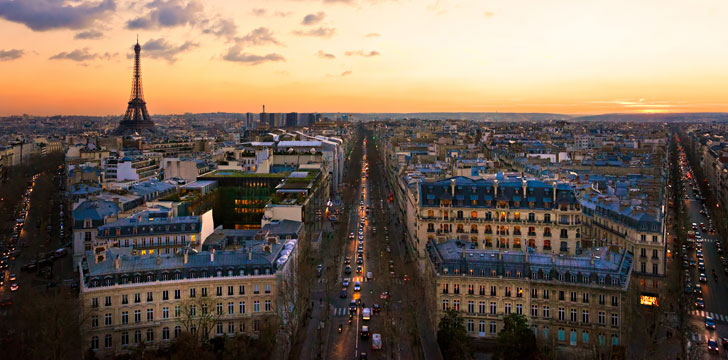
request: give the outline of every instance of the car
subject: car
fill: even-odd
[[[13,273],[9,275],[8,280],[11,281],[16,281],[17,279],[16,274]]]
[[[706,283],[707,281],[707,279],[704,273],[700,273],[699,277],[699,281],[703,283]]]
[[[403,281],[408,281],[410,279],[408,275],[405,274],[403,278]]]
[[[695,286],[693,290],[693,292],[695,295],[702,296],[702,290],[701,286]]]
[[[702,259],[703,258],[703,254],[701,250],[697,250],[696,254],[698,258]]]
[[[353,240],[355,237],[355,236],[353,232],[349,234],[349,238]]]
[[[721,339],[722,346],[725,348],[728,348],[728,338],[725,337]]]
[[[343,279],[343,285],[344,287],[348,287],[350,283],[350,279],[348,277]]]
[[[12,300],[9,298],[3,298],[0,302],[0,306],[3,307],[9,306],[12,305]]]
[[[340,298],[346,298],[348,296],[347,291],[347,289],[346,288],[342,288],[342,290],[340,292]]]
[[[363,245],[361,244],[359,244],[357,248],[357,250],[363,250]]]
[[[710,330],[714,330],[715,328],[715,323],[713,318],[711,317],[706,317],[705,320],[705,327]]]
[[[710,339],[708,342],[708,349],[709,351],[718,353],[719,351],[718,345],[715,339]]]
[[[351,257],[347,256],[346,258],[345,256],[344,263],[346,265],[347,265],[351,263]]]
[[[363,259],[362,257],[358,257],[356,263],[360,265],[363,264]]]
[[[700,309],[704,309],[704,307],[705,307],[703,298],[699,297],[696,300],[695,304],[696,308]]]
[[[373,306],[373,312],[375,313],[379,313],[381,309],[380,305],[375,303]]]
[[[690,260],[689,265],[691,266],[689,267],[694,267],[696,266],[696,262],[694,260]]]
[[[688,269],[689,267],[689,262],[687,261],[683,261],[683,264],[682,265],[684,269]]]
[[[351,266],[347,265],[345,268],[345,273],[348,274],[346,275],[351,274]]]
[[[362,273],[362,266],[357,266],[356,271],[358,273]]]
[[[19,285],[17,283],[13,283],[12,285],[11,283],[10,290],[13,292],[18,290],[19,289]]]
[[[361,329],[361,333],[360,333],[362,338],[368,338],[369,336],[369,327],[365,325],[363,325]]]
[[[380,299],[384,300],[388,299],[389,295],[389,292],[387,291],[380,293]]]
[[[356,300],[352,300],[349,305],[349,311],[351,312],[355,312],[357,308],[357,304]]]
[[[354,291],[360,291],[361,289],[361,283],[358,281],[357,280],[354,284]]]

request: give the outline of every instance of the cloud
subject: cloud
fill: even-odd
[[[170,64],[176,61],[179,54],[193,49],[199,46],[199,43],[194,43],[190,41],[187,41],[180,45],[175,45],[166,41],[166,40],[162,38],[151,39],[142,45],[142,56],[147,57],[167,60]]]
[[[357,50],[359,51],[346,51],[345,54],[347,56],[353,56],[372,57],[381,55],[378,51],[374,50],[368,52],[361,50]]]
[[[488,18],[489,18],[495,15],[495,13],[491,11],[486,11],[484,14],[485,17]]]
[[[0,61],[9,61],[17,59],[23,56],[24,54],[24,50],[18,49],[10,49],[8,50],[0,50]]]
[[[41,31],[64,28],[69,29],[82,29],[88,27],[97,20],[104,17],[109,13],[116,9],[115,0],[89,1],[76,1],[72,2],[61,0],[0,0],[0,17],[12,22],[21,23],[35,31]]]
[[[292,13],[293,12],[276,11],[275,14],[275,16],[282,17],[286,17],[291,15]]]
[[[251,54],[243,52],[243,48],[239,45],[235,45],[228,49],[228,51],[222,58],[227,61],[234,62],[242,63],[252,65],[257,65],[266,62],[277,62],[281,61],[285,62],[285,58],[279,54],[273,53],[265,55],[259,55]]]
[[[260,27],[253,30],[244,36],[236,38],[236,42],[240,45],[244,44],[253,45],[262,45],[269,44],[282,45],[274,36],[272,31],[264,27]]]
[[[352,74],[352,71],[350,70],[348,70],[343,72],[339,75],[342,77],[344,77]]]
[[[49,60],[70,60],[80,62],[97,59],[110,59],[118,55],[117,53],[113,54],[107,52],[103,54],[90,52],[88,47],[81,49],[77,49],[70,52],[62,52],[57,54],[50,57]]]
[[[235,23],[232,19],[219,18],[210,25],[202,29],[203,33],[210,34],[214,35],[218,37],[223,37],[229,40],[234,38],[237,34],[237,27]]]
[[[264,16],[266,13],[266,9],[258,8],[252,9],[252,14],[256,16]]]
[[[129,29],[152,29],[181,26],[189,24],[194,24],[201,18],[203,8],[201,3],[195,0],[192,0],[186,3],[182,0],[154,0],[145,6],[151,10],[142,16],[127,22],[126,27]]]
[[[93,30],[86,30],[88,31],[84,31],[77,33],[74,37],[74,39],[99,39],[103,37],[103,33],[101,31]]]
[[[377,38],[381,36],[379,33],[369,33],[365,35],[364,36],[364,37],[371,38]]]
[[[320,11],[315,14],[309,14],[304,17],[302,21],[302,25],[314,25],[320,23],[324,19],[326,15],[324,12]]]
[[[331,37],[336,33],[336,29],[334,28],[318,27],[320,28],[313,29],[306,31],[302,31],[298,30],[293,32],[295,35],[304,36],[309,36],[327,38]]]
[[[325,59],[334,59],[336,58],[335,55],[328,53],[324,52],[323,50],[319,50],[317,54],[318,57]]]

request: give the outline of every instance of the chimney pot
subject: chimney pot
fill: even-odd
[[[186,250],[184,250],[183,257],[183,263],[186,264],[188,263],[188,251]]]
[[[213,249],[215,248],[211,249],[210,254],[210,262],[214,262],[215,249]]]
[[[120,255],[117,254],[116,259],[115,257],[114,267],[116,270],[120,269],[121,261]]]

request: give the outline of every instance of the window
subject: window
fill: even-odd
[[[98,298],[92,298],[92,308],[97,308],[99,307],[98,302]]]
[[[456,311],[460,311],[459,307],[460,303],[460,301],[458,300],[454,300],[453,303],[453,309]]]
[[[91,341],[91,349],[93,350],[97,350],[99,345],[99,341],[98,336],[92,336]]]
[[[543,309],[543,317],[548,319],[549,317],[550,319],[550,310],[549,306],[544,306]]]
[[[484,301],[480,301],[479,304],[479,313],[481,314],[485,314],[486,303]]]
[[[449,300],[442,300],[442,310],[445,311],[449,310]]]
[[[492,296],[496,296],[496,286],[491,286],[490,289],[490,295]]]
[[[443,290],[442,288],[443,294],[448,294],[449,292],[449,285],[448,283],[444,283],[443,286]]]
[[[223,333],[223,324],[219,322],[218,321],[216,328],[216,332],[218,336],[222,335]]]
[[[658,264],[652,264],[652,273],[655,275],[659,274],[658,273]]]
[[[162,310],[162,318],[164,319],[168,319],[169,317],[169,308],[167,307],[163,307]]]
[[[522,315],[523,311],[522,310],[522,304],[516,304],[516,314],[521,315]]]
[[[150,343],[154,341],[154,330],[152,329],[148,329],[146,335],[146,341]]]
[[[473,295],[474,293],[474,285],[470,284],[469,286],[468,284],[468,293],[469,295]]]
[[[259,294],[260,293],[259,289],[259,285],[254,285],[254,289],[253,293],[255,294]]]
[[[504,313],[506,314],[510,314],[511,312],[511,303],[505,303],[504,306]]]
[[[245,287],[244,285],[240,285],[239,288],[239,295],[244,295],[245,293]]]
[[[481,337],[485,332],[485,321],[481,320],[479,322],[479,326],[478,330]]]
[[[105,322],[104,322],[106,326],[108,326],[112,324],[112,315],[111,313],[107,313],[106,315],[105,313]]]
[[[203,297],[207,297],[208,293],[207,294],[207,289],[208,288],[204,287],[202,288],[201,289],[201,296]]]
[[[589,294],[585,292],[584,294],[583,292],[582,301],[584,303],[589,303]]]
[[[497,308],[496,306],[496,302],[490,302],[490,314],[495,315],[496,313]]]
[[[534,317],[538,317],[538,306],[536,305],[532,305],[531,308],[531,316]]]
[[[563,291],[559,291],[559,299],[560,301],[564,301],[565,299],[565,292]]]
[[[169,299],[169,295],[168,290],[164,290],[162,295],[163,295],[162,299],[165,301]]]
[[[565,341],[565,332],[564,328],[559,328],[558,331],[558,341]]]
[[[549,299],[549,291],[548,289],[544,289],[543,292],[543,298],[545,299]]]
[[[266,294],[270,294],[271,292],[271,286],[270,284],[266,284],[265,287],[265,292]]]
[[[141,294],[139,293],[135,293],[134,296],[134,303],[140,303],[141,301]]]
[[[470,332],[474,332],[474,321],[471,319],[469,319],[467,325],[467,331]]]
[[[563,321],[565,320],[565,309],[563,307],[559,307],[558,310],[558,320]]]
[[[121,337],[121,343],[122,347],[128,346],[129,342],[129,337],[128,332],[122,332]]]
[[[467,312],[470,313],[474,313],[474,301],[468,301],[468,308]]]
[[[531,291],[531,298],[538,298],[538,289],[536,288],[532,288]]]
[[[612,313],[611,316],[611,324],[613,327],[617,327],[618,325],[618,315],[616,313]]]
[[[128,295],[125,294],[121,296],[121,301],[122,305],[124,305],[128,304]]]
[[[141,322],[141,311],[139,310],[135,310],[134,313],[134,322],[137,323]]]
[[[491,334],[495,334],[497,331],[496,327],[496,323],[495,321],[491,321],[490,324],[490,332]]]
[[[152,302],[153,300],[153,293],[151,292],[147,292],[147,297],[146,301],[148,302]]]
[[[511,295],[511,291],[510,287],[505,286],[507,287],[504,288],[505,292],[504,296],[506,297],[510,297]]]
[[[192,298],[196,297],[196,289],[194,288],[190,288],[190,293],[189,297]]]
[[[137,344],[141,343],[141,332],[140,330],[136,330],[134,334],[134,340],[135,344]]]
[[[605,305],[605,300],[606,296],[603,294],[599,294],[599,304],[601,305]]]
[[[616,296],[612,296],[611,298],[611,302],[612,306],[618,306],[618,297]]]
[[[153,313],[155,311],[151,308],[149,309],[147,309],[147,321],[150,322],[154,320],[154,317]]]
[[[222,296],[223,292],[222,293],[222,288],[223,287],[220,286],[216,287],[216,296]]]
[[[234,333],[235,332],[234,329],[235,327],[233,322],[228,322],[228,331],[226,331],[230,334]]]
[[[254,301],[254,307],[253,311],[257,313],[258,312],[260,312],[260,306],[259,301],[255,300],[257,301]]]
[[[164,327],[162,330],[162,340],[169,340],[170,336],[169,329],[168,327]]]
[[[99,320],[97,315],[92,315],[91,318],[91,327],[94,328],[98,327]]]
[[[598,322],[600,325],[604,325],[605,323],[605,312],[601,311],[598,314]]]
[[[124,325],[128,324],[128,313],[127,311],[123,311],[121,314],[121,319],[122,325]]]
[[[111,296],[106,296],[105,299],[105,306],[108,307],[112,305],[111,298]]]
[[[222,303],[217,303],[216,306],[217,315],[222,315],[223,313],[223,307]]]
[[[230,296],[234,295],[234,287],[232,286],[228,286],[228,295]]]
[[[239,304],[239,313],[241,314],[245,314],[245,302],[243,301],[242,300]]]
[[[110,348],[112,345],[112,335],[110,334],[106,334],[105,336],[104,343],[104,347],[106,348]]]
[[[582,321],[583,323],[588,324],[589,322],[589,311],[587,310],[582,310]]]
[[[175,318],[179,318],[181,315],[181,307],[179,306],[175,306],[174,311],[174,316]]]
[[[575,309],[570,309],[570,319],[572,322],[576,322],[577,320],[577,310]]]
[[[181,290],[177,289],[175,290],[174,291],[174,299],[180,299],[181,297],[180,291]]]
[[[181,326],[177,325],[179,326],[175,326],[174,333],[175,338],[179,337],[179,336],[181,333]]]
[[[570,292],[570,299],[572,302],[576,302],[577,300],[577,293],[575,292]]]
[[[516,290],[516,297],[520,298],[523,297],[523,288],[517,287]]]

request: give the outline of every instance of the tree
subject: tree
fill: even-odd
[[[182,326],[184,331],[195,335],[200,344],[206,344],[209,338],[209,335],[222,316],[210,297],[202,297],[189,298],[180,304],[180,316],[178,322]]]
[[[504,328],[498,333],[494,355],[494,359],[532,359],[539,358],[540,354],[533,331],[529,329],[527,320],[525,316],[517,314],[509,314],[504,317]]]
[[[468,335],[464,324],[464,320],[458,311],[451,309],[445,312],[438,325],[437,339],[444,359],[467,359],[471,358],[470,345],[470,339]]]

